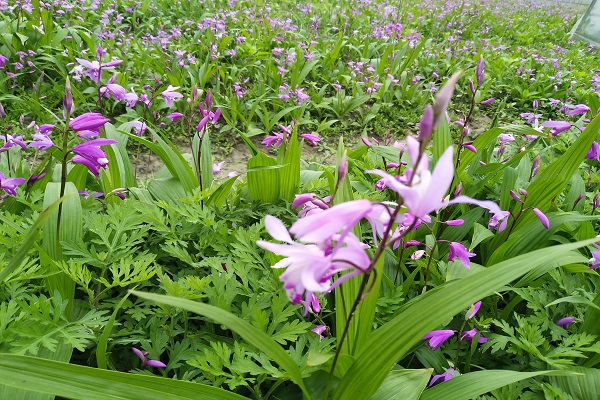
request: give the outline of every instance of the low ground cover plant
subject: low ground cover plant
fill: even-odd
[[[0,286],[0,398],[67,399],[350,399],[596,399],[600,393],[598,268],[600,264],[599,224],[600,96],[597,49],[570,39],[567,33],[582,10],[547,3],[432,1],[401,6],[385,1],[331,3],[181,2],[23,2],[0,2]],[[234,142],[243,144],[248,163],[232,170],[227,155]],[[150,157],[164,166],[151,177],[141,173]],[[306,155],[314,146],[335,161],[326,164]]]

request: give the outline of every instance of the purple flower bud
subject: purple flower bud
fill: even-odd
[[[488,105],[494,102],[495,100],[495,98],[491,97],[493,98],[490,98],[486,100],[480,102],[481,105]]]
[[[433,376],[430,382],[427,387],[428,388],[434,385],[437,381],[444,382],[449,380],[457,376],[458,372],[453,368],[448,368],[444,373],[436,375]]]
[[[386,169],[393,169],[401,167],[399,163],[395,163],[389,162],[391,163],[386,164]]]
[[[338,175],[338,183],[337,181],[338,187],[344,179],[347,173],[348,169],[348,162],[346,156],[346,152],[345,150],[341,158],[337,169]]]
[[[464,224],[464,220],[462,219],[457,219],[455,220],[449,220],[444,223],[448,225],[449,226],[459,226]]]
[[[74,107],[73,98],[70,82],[69,78],[67,76],[65,87],[65,95],[63,99],[63,105],[65,118],[67,113],[69,113],[69,114],[74,111]]]
[[[321,342],[324,338],[323,333],[324,332],[327,330],[327,326],[323,325],[318,325],[310,331],[317,333],[319,335]]]
[[[439,125],[445,116],[447,108],[449,104],[454,91],[455,86],[460,76],[461,72],[459,71],[452,75],[452,76],[442,87],[439,91],[434,101],[433,107],[434,113],[434,119],[433,128],[436,129]]]
[[[600,194],[596,194],[593,198],[592,202],[588,203],[594,208],[599,208],[600,206]]]
[[[455,189],[454,194],[455,197],[457,197],[461,195],[462,191],[462,182],[459,182],[459,183]]]
[[[556,322],[556,325],[561,327],[565,329],[568,329],[568,326],[575,321],[576,318],[572,316],[568,316],[561,319]]]
[[[573,206],[573,208],[577,206],[576,205],[584,198],[584,195],[581,191],[579,195],[575,200]]]
[[[422,117],[419,124],[419,140],[423,143],[427,142],[430,139],[432,131],[434,116],[434,111],[432,105],[427,105],[424,110]]]
[[[368,147],[372,146],[371,142],[365,137],[362,137],[361,139],[364,144]]]
[[[404,243],[403,248],[411,247],[412,246],[419,246],[421,243],[417,240],[409,240]]]
[[[539,168],[540,160],[540,156],[537,156],[533,161],[531,169],[531,176],[532,178],[536,176],[538,172]]]
[[[550,225],[549,221],[545,214],[537,208],[534,208],[533,211],[534,213],[538,218],[544,227],[545,229],[549,229]]]
[[[472,141],[470,142],[466,142],[462,145],[463,147],[464,148],[474,153],[477,153],[477,149],[473,146],[473,142]]]
[[[197,85],[194,85],[193,89],[192,90],[192,98],[194,102],[197,99],[198,95],[198,89]]]
[[[469,87],[472,93],[475,94],[476,90],[474,86],[473,80],[469,79]]]
[[[5,111],[1,103],[0,104],[0,119],[4,120],[5,114],[6,116]]]
[[[519,191],[519,193],[525,197],[527,197],[528,196],[528,192],[524,189],[520,188]]]
[[[536,109],[539,107],[539,103],[537,99],[533,101],[533,108]]]
[[[522,200],[513,190],[509,190],[511,191],[509,192],[512,198],[516,200],[518,202],[522,202]]]
[[[477,334],[478,333],[477,329],[473,329],[468,331],[463,331],[460,338],[461,340],[465,340],[469,342],[473,342],[472,341]],[[483,337],[480,333],[478,340],[478,344],[482,344],[488,341],[488,338]]]
[[[484,79],[484,61],[483,56],[480,56],[476,69],[476,78],[477,76],[478,87],[480,87]]]

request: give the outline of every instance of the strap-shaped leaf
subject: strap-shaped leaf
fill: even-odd
[[[8,386],[61,396],[77,400],[239,400],[243,400],[247,398],[221,389],[205,385],[154,376],[138,375],[99,369],[31,357],[8,354],[0,354],[0,383]]]

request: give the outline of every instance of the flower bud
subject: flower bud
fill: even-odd
[[[66,114],[69,113],[69,114],[73,112],[74,110],[73,98],[71,86],[69,78],[67,77],[65,85],[65,95],[63,99],[63,104],[64,110],[63,112],[66,119]]]
[[[484,61],[483,56],[480,56],[476,69],[476,78],[477,76],[478,87],[480,87],[484,79]]]
[[[474,86],[473,80],[469,79],[469,87],[472,93],[475,94],[476,90]]]
[[[337,181],[338,187],[344,179],[347,173],[348,169],[348,162],[346,156],[346,152],[345,150],[340,160],[337,171],[338,173],[338,179]]]
[[[537,156],[533,161],[531,169],[531,176],[532,178],[538,173],[540,161],[540,156]]]
[[[512,198],[516,200],[518,202],[522,202],[522,200],[513,190],[509,190],[511,191],[509,192]]]
[[[449,226],[459,226],[465,223],[463,219],[457,219],[455,220],[449,220],[444,223],[448,225]]]
[[[431,137],[432,130],[434,119],[434,113],[433,109],[431,105],[427,105],[424,110],[422,117],[419,124],[419,142],[426,143]]]
[[[529,196],[528,195],[528,192],[524,189],[521,188],[517,191],[519,191],[519,193],[525,197]]]
[[[545,229],[549,229],[550,225],[550,223],[548,219],[544,213],[540,210],[536,208],[534,208],[533,211],[534,213],[538,218],[544,227]]]
[[[462,191],[462,182],[459,182],[459,183],[456,188],[454,192],[454,196],[457,197],[461,195]]]
[[[445,116],[447,108],[449,104],[454,91],[455,86],[462,72],[460,71],[452,75],[452,76],[442,87],[435,98],[433,106],[434,114],[434,118],[433,129],[437,128]]]
[[[491,97],[493,98],[490,98],[486,100],[480,102],[481,105],[488,105],[494,102],[495,100],[495,98]]]

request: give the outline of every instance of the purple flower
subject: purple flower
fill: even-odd
[[[324,338],[323,333],[324,332],[327,330],[327,326],[325,325],[317,325],[316,327],[312,329],[312,332],[314,332],[318,334],[320,338],[321,342]]]
[[[178,87],[174,87],[170,85],[169,85],[167,89],[160,93],[163,96],[164,100],[168,107],[172,107],[173,105],[174,100],[181,98],[184,98],[182,94],[176,91],[180,88]]]
[[[126,103],[126,107],[131,108],[133,108],[136,104],[139,99],[139,98],[132,88],[132,91],[128,93],[126,93],[124,99],[123,99]]]
[[[35,147],[39,148],[39,151],[42,152],[54,146],[54,145],[51,139],[46,135],[42,133],[36,133],[32,135],[32,139],[35,139],[28,145],[31,147]]]
[[[213,175],[217,175],[220,174],[222,166],[224,165],[225,161],[222,161],[218,163],[213,163],[212,167],[212,171]]]
[[[278,147],[282,144],[283,138],[283,134],[279,132],[273,134],[273,136],[269,136],[262,140],[261,143],[262,144],[269,148],[274,145],[276,146],[274,147]]]
[[[430,346],[433,351],[437,350],[443,343],[453,336],[455,332],[452,330],[434,330],[425,335],[421,340],[425,340],[429,339],[428,345]]]
[[[180,119],[180,118],[184,117],[184,114],[177,112],[172,112],[174,113],[169,114],[166,118],[170,119],[172,123],[173,123]]]
[[[141,368],[145,368],[147,366],[159,368],[164,368],[167,366],[159,360],[155,360],[149,359],[147,357],[149,353],[147,352],[143,352],[140,350],[134,347],[132,347],[132,351],[140,358],[141,362]]]
[[[12,135],[8,134],[5,136],[0,135],[0,139],[1,139],[5,140],[5,144],[0,148],[0,153],[7,151],[7,150],[15,145],[17,145],[23,149],[23,150],[27,150],[27,146],[23,140],[23,136],[21,135]]]
[[[100,64],[98,61],[88,61],[84,59],[76,58],[77,62],[88,69],[83,73],[95,82],[95,83],[99,84],[101,77],[101,70],[107,70],[114,69],[115,66],[121,64],[123,60],[118,60],[116,59],[107,63]]]
[[[570,316],[562,318],[556,322],[556,325],[561,327],[565,329],[568,329],[568,326],[575,321],[576,318],[573,316]]]
[[[465,340],[469,342],[473,342],[472,341],[477,334],[478,330],[474,328],[468,331],[463,331],[461,334],[461,340]],[[488,338],[483,337],[480,333],[478,340],[478,344],[482,344],[488,341]]]
[[[550,133],[553,136],[557,136],[562,132],[567,130],[571,128],[571,124],[569,122],[565,121],[549,121],[542,123],[542,126],[547,128],[551,128]]]
[[[71,161],[76,164],[84,164],[94,176],[99,177],[99,172],[100,168],[105,169],[108,164],[108,160],[106,159],[106,155],[100,146],[119,143],[116,140],[99,138],[74,146],[72,150],[76,155],[73,157]]]
[[[4,190],[7,195],[16,196],[16,187],[21,184],[25,183],[26,179],[22,178],[5,178],[5,175],[0,171],[0,189]],[[6,197],[5,195],[1,197]]]
[[[470,307],[465,316],[465,319],[468,320],[472,318],[476,315],[480,308],[482,303],[480,300],[479,302],[477,302]]]
[[[456,370],[452,368],[448,368],[444,373],[438,375],[434,375],[431,380],[427,387],[428,388],[432,386],[436,382],[439,380],[443,382],[447,381],[457,376],[457,374]]]
[[[270,235],[276,240],[284,242],[286,244],[277,244],[264,241],[257,241],[258,245],[276,254],[284,256],[282,260],[276,263],[272,268],[287,268],[279,277],[289,298],[294,304],[299,304],[304,298],[305,314],[310,310],[306,305],[311,304],[312,296],[315,292],[328,292],[344,281],[363,272],[370,264],[370,260],[365,251],[366,246],[357,239],[350,231],[355,224],[344,226],[340,212],[336,208],[353,202],[340,204],[317,215],[310,215],[297,221],[290,230],[297,237],[309,244],[302,244],[293,241],[288,231],[280,220],[269,215],[265,219],[265,226]],[[347,270],[351,270],[332,284],[331,279],[338,273]],[[311,231],[303,235],[304,228]],[[321,234],[329,235],[326,240]],[[297,225],[306,221],[310,223]],[[344,232],[337,234],[342,228]]]
[[[486,100],[480,102],[481,105],[488,105],[494,102],[495,100],[495,98],[491,97],[493,98],[490,98]]]
[[[600,145],[595,141],[594,141],[586,155],[586,159],[589,160],[593,160],[600,161]]]
[[[599,267],[600,267],[600,251],[591,251],[592,258],[590,258],[589,263],[592,265],[587,269],[591,270],[595,269]],[[594,248],[595,247],[600,250],[600,245],[598,244],[594,244]]]
[[[538,218],[544,227],[545,229],[549,229],[550,225],[550,223],[548,219],[544,213],[538,209],[534,207],[533,211],[534,213]]]
[[[134,128],[135,135],[139,137],[143,135],[147,128],[147,126],[144,122],[140,121],[130,121],[126,123]]]
[[[314,134],[310,134],[306,133],[307,134],[301,134],[300,137],[305,139],[313,146],[317,146],[317,143],[321,140],[318,136]]]
[[[470,268],[470,262],[469,258],[477,255],[474,253],[470,253],[465,246],[460,243],[456,242],[449,242],[450,250],[448,258],[448,261],[452,261],[457,257],[466,268]]]
[[[589,110],[590,112],[590,107],[587,106],[583,104],[578,104],[574,106],[570,105],[566,106],[571,110],[566,113],[567,116],[578,115],[586,114]]]
[[[8,58],[0,54],[0,69],[3,69],[5,66],[7,60],[8,62]]]
[[[120,100],[126,101],[126,92],[124,88],[120,85],[114,83],[110,83],[100,88],[100,94],[108,98],[112,95],[115,101],[122,101]]]
[[[105,125],[109,121],[105,117],[98,113],[87,112],[69,121],[69,127],[75,131],[83,131],[88,130],[96,132],[99,132],[99,129]]]
[[[40,126],[39,125],[38,132],[46,135],[47,134],[51,133],[52,130],[55,129],[55,125],[49,124],[44,124]]]
[[[406,173],[414,174],[411,187],[402,183],[394,176],[379,170],[371,170],[366,172],[382,176],[385,186],[400,194],[408,211],[412,216],[426,220],[430,220],[428,214],[451,204],[462,203],[474,204],[489,210],[495,215],[498,221],[502,220],[505,216],[498,206],[493,201],[480,201],[464,196],[459,196],[447,203],[443,199],[451,184],[454,175],[453,150],[450,146],[440,158],[433,171],[429,171],[427,156],[421,157],[419,164],[415,166],[420,149],[419,141],[411,137],[406,138],[406,147],[413,165],[413,170]],[[405,180],[409,181],[410,175],[406,175]]]

